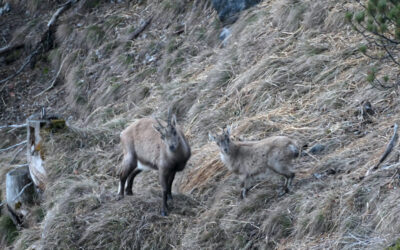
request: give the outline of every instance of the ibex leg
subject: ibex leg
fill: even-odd
[[[172,186],[175,176],[176,172],[171,172],[168,178],[168,187],[167,198],[171,200],[172,200]]]
[[[242,175],[241,177],[240,175],[241,183],[241,188],[242,186],[241,193],[241,198],[244,199],[246,198],[247,193],[250,188],[249,182],[250,176],[248,175]]]
[[[160,182],[162,189],[162,202],[161,215],[163,216],[167,216],[168,214],[167,195],[168,197],[168,177],[169,177],[168,173],[165,173],[165,171],[159,170],[159,176]]]
[[[126,155],[125,155],[121,166],[120,181],[119,186],[118,197],[117,199],[119,200],[123,198],[124,197],[124,193],[126,181],[129,176],[136,167],[136,158],[135,160],[132,154],[128,154]]]
[[[133,195],[132,188],[134,179],[138,173],[139,175],[139,173],[143,171],[137,168],[133,170],[129,176],[127,180],[127,186],[125,192],[126,190],[126,195]]]

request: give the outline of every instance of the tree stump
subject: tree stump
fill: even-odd
[[[28,212],[27,208],[33,203],[34,195],[35,193],[33,184],[30,176],[28,167],[22,167],[13,170],[7,173],[6,178],[6,197],[7,207],[9,211],[10,216],[16,225],[20,225],[22,223],[22,219]]]

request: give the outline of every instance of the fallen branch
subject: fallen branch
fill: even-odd
[[[149,19],[142,24],[139,28],[134,31],[132,35],[127,39],[129,40],[133,40],[137,38],[140,34],[141,33],[142,33],[151,22],[152,21],[152,17],[149,18]]]
[[[17,195],[12,201],[13,203],[19,196],[23,195],[22,194],[25,190],[27,188],[33,184],[32,180],[31,182],[25,185]]]
[[[15,148],[25,143],[26,145],[27,141],[28,140],[25,140],[21,142],[12,146],[2,149],[0,149],[0,153],[3,152],[7,151],[8,150]]]
[[[33,182],[29,182],[31,183],[26,184],[17,195],[12,201],[13,202],[22,195],[22,194],[25,190],[27,188],[31,185],[33,184]],[[4,202],[0,203],[0,209],[6,202],[7,201],[2,201]]]
[[[388,145],[387,146],[385,151],[381,157],[379,161],[373,168],[373,170],[376,170],[379,166],[387,157],[391,152],[397,141],[398,137],[397,130],[398,130],[398,126],[395,122],[394,127],[394,132],[392,137]]]
[[[61,64],[59,69],[57,73],[54,78],[50,84],[50,86],[33,97],[37,97],[48,91],[54,87],[57,80],[60,74],[64,63],[68,57],[65,57]]]
[[[245,221],[230,219],[221,219],[221,220],[230,222],[234,222],[238,223],[251,225],[253,227],[257,229],[259,229],[261,228],[255,225],[251,222],[249,221]]]
[[[12,79],[21,73],[26,66],[27,65],[31,62],[32,58],[37,55],[42,46],[40,45],[27,57],[23,65],[13,74],[9,76],[2,80],[0,80],[0,84],[4,83]]]
[[[14,124],[10,125],[6,125],[0,126],[0,129],[9,128],[19,128],[26,127],[27,124]]]
[[[26,163],[24,164],[22,164],[14,165],[13,168],[18,168],[28,166],[30,165]]]
[[[65,3],[54,13],[47,26],[49,27],[53,26],[59,15],[61,15],[65,10],[69,9],[72,5],[73,4],[77,2],[79,0],[69,0],[69,1]]]
[[[13,45],[8,45],[4,47],[0,48],[0,56],[4,54],[9,53],[11,51],[19,49],[24,47],[24,44],[15,44]]]
[[[80,0],[69,0],[64,4],[55,12],[50,20],[47,24],[48,28],[45,33],[41,36],[41,40],[36,45],[35,49],[25,60],[25,61],[21,67],[13,74],[0,81],[0,84],[4,83],[12,79],[20,74],[29,63],[35,64],[34,60],[37,55],[37,54],[46,52],[47,51],[52,47],[52,43],[51,38],[55,31],[54,25],[57,19],[62,13],[68,9],[75,3]],[[6,50],[6,47],[3,49]]]

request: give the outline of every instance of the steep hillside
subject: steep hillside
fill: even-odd
[[[60,114],[68,119],[69,130],[50,136],[46,160],[49,167],[49,186],[43,195],[43,200],[29,217],[29,228],[21,230],[17,236],[0,221],[0,232],[5,232],[0,244],[17,249],[79,249],[149,248],[157,249],[380,249],[391,246],[400,238],[399,205],[399,151],[397,146],[378,170],[366,174],[379,160],[393,132],[393,124],[399,122],[398,89],[378,90],[364,80],[371,66],[381,67],[391,80],[396,78],[398,68],[378,64],[357,52],[363,38],[345,24],[345,12],[359,7],[356,1],[266,0],[242,12],[236,22],[228,26],[230,34],[223,42],[218,38],[224,27],[208,0],[118,1],[80,0],[58,18],[53,45],[38,57],[36,64],[0,87],[1,122],[17,123],[44,106],[51,112]],[[192,156],[185,170],[177,175],[173,188],[174,199],[170,215],[166,218],[160,215],[161,190],[156,172],[141,173],[134,181],[134,195],[116,202],[118,182],[114,169],[123,160],[118,135],[130,122],[142,117],[155,116],[165,120],[170,107],[174,110],[192,148]],[[208,131],[218,131],[227,124],[232,125],[235,138],[255,140],[274,135],[287,135],[297,139],[307,152],[295,162],[296,176],[292,193],[282,196],[277,195],[284,179],[273,173],[255,179],[247,199],[239,199],[240,190],[238,178],[227,170],[220,160],[217,146],[208,141]],[[63,1],[32,1],[31,5],[14,0],[11,11],[0,17],[3,38],[0,45],[21,42],[26,45],[1,62],[0,79],[4,79],[22,65],[32,46],[39,41],[47,23]],[[25,163],[24,154],[16,155],[17,149],[0,154],[0,181],[2,191],[6,171],[12,168],[8,162]],[[6,140],[0,142],[3,148],[26,138],[23,131],[2,132]],[[370,102],[374,111],[372,116],[363,116],[361,110],[365,102]],[[316,145],[323,150],[313,153],[308,150]],[[54,87],[49,88],[56,77]]]

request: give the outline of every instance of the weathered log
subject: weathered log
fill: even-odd
[[[392,151],[393,148],[397,142],[398,138],[398,133],[397,135],[398,127],[398,126],[395,122],[394,126],[394,130],[393,135],[386,148],[386,149],[381,157],[379,161],[373,168],[373,170],[376,170],[380,165],[387,157]]]
[[[41,121],[27,120],[27,136],[28,140],[27,149],[27,158],[29,166],[29,170],[31,175],[32,180],[37,187],[41,190],[45,190],[46,179],[47,177],[46,172],[43,166],[43,150],[41,147],[41,141],[42,139],[40,135]]]
[[[8,45],[4,47],[0,48],[0,56],[3,56],[1,55],[6,54],[19,49],[24,48],[24,44],[14,44],[12,45]]]
[[[48,116],[52,118],[40,117],[41,119],[34,120],[31,118],[27,120],[27,158],[29,166],[30,175],[36,187],[38,187],[41,191],[45,190],[46,185],[47,181],[47,175],[45,166],[44,162],[46,145],[44,145],[42,137],[47,135],[48,130],[54,131],[52,130],[62,129],[66,126],[65,124],[65,120],[59,119],[55,116]]]
[[[0,129],[9,128],[19,128],[26,127],[26,124],[13,124],[9,125],[6,125],[0,126]]]

